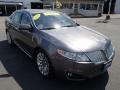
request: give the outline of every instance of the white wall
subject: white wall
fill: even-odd
[[[53,10],[57,10],[64,13],[69,14],[67,15],[74,13],[74,10],[72,9],[55,9]]]
[[[78,10],[78,13],[80,13],[84,15],[85,16],[98,16],[98,11],[96,10]],[[54,9],[59,11],[65,13],[69,15],[69,14],[73,14],[74,13],[74,9]]]
[[[85,16],[98,16],[98,10],[79,10],[79,13],[83,14]]]
[[[120,14],[120,0],[116,0],[115,9],[115,13],[119,14],[118,13]]]

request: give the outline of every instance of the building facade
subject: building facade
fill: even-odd
[[[6,15],[10,15],[13,11],[23,8],[30,8],[37,9],[35,8],[39,9],[43,8],[43,4],[42,1],[38,0],[0,0],[0,14],[1,16]]]
[[[69,15],[74,15],[91,16],[100,16],[104,13],[103,12],[106,14],[107,13],[109,8],[109,4],[110,0],[0,0],[0,16],[3,15],[10,15],[13,11],[23,8],[41,9],[44,8],[44,9],[48,9],[57,10],[68,14]],[[111,5],[112,9],[111,7],[111,13],[120,13],[120,0],[112,0],[111,4],[112,6]],[[103,7],[104,5],[104,9],[103,11]]]
[[[69,15],[73,15],[75,14],[85,16],[101,16],[103,12],[104,0],[43,0],[45,10],[46,9],[51,9],[60,11],[68,14]]]

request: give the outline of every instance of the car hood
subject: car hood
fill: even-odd
[[[42,31],[44,34],[46,39],[48,40],[55,45],[59,46],[58,47],[68,51],[75,52],[87,52],[99,50],[104,50],[106,46],[110,41],[108,38],[101,34],[91,29],[84,26],[78,26],[76,27],[66,27],[58,29],[50,30],[42,30]]]

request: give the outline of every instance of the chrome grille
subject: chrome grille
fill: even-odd
[[[97,62],[106,61],[107,60],[105,54],[101,51],[96,51],[94,52],[90,52],[85,54],[90,58],[90,60],[93,62]]]

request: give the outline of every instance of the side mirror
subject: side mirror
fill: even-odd
[[[31,31],[32,29],[31,25],[27,24],[23,24],[19,26],[19,30],[27,30]]]

